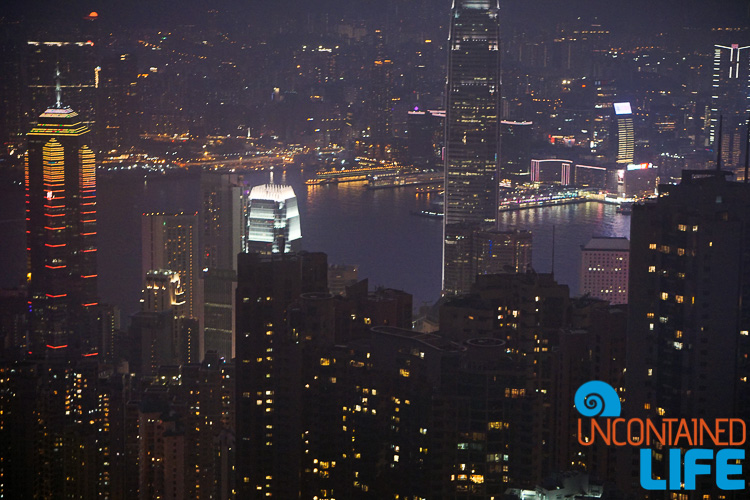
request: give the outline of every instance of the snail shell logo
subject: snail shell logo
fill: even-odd
[[[575,405],[580,414],[586,417],[619,417],[621,413],[621,406],[619,397],[616,391],[608,384],[602,381],[589,381],[580,386],[576,392],[574,399]]]

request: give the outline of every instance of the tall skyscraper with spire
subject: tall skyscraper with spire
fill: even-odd
[[[471,257],[460,252],[461,226],[481,227],[496,222],[498,179],[499,147],[500,68],[498,0],[454,0],[451,12],[447,89],[445,167],[443,294],[450,295],[466,292],[472,281],[471,270]]]
[[[28,134],[28,150],[25,161],[26,208],[30,321],[31,330],[29,350],[38,351],[44,349],[57,350],[67,348],[73,352],[89,353],[98,349],[99,341],[93,334],[87,319],[90,308],[97,305],[96,224],[96,168],[90,131],[81,121],[77,113],[62,103],[59,70],[57,70],[56,104],[42,113],[37,124]]]

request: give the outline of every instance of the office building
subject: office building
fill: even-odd
[[[385,53],[385,31],[378,28],[375,32],[375,42],[376,56],[370,71],[371,93],[371,106],[370,115],[372,119],[370,127],[370,140],[374,148],[375,157],[379,159],[387,158],[393,139],[393,113],[392,109],[393,67],[393,62]]]
[[[243,226],[245,221],[242,185],[242,179],[238,175],[203,172],[201,176],[201,205],[199,215],[199,238],[201,253],[199,260],[202,274],[204,307],[203,318],[203,328],[204,336],[201,356],[208,351],[216,351],[222,357],[229,359],[234,357],[233,335],[234,329],[234,301],[236,284],[237,254],[242,251]]]
[[[457,253],[448,248],[457,244],[456,224],[484,225],[495,223],[497,216],[498,166],[499,156],[500,62],[498,3],[490,0],[455,0],[452,5],[449,38],[449,58],[448,62],[445,155],[444,245],[443,266],[443,294],[450,295],[466,292],[458,283],[459,277],[467,273],[461,267],[467,265],[465,261],[452,259]]]
[[[580,294],[607,301],[613,304],[626,304],[628,299],[629,240],[623,237],[592,237],[587,244],[581,247]]]
[[[200,298],[198,254],[199,256],[198,231],[198,218],[197,213],[192,215],[181,213],[176,214],[156,213],[143,213],[142,218],[142,275],[144,276],[151,270],[161,269],[175,271],[179,276],[182,290],[184,294],[185,306],[184,316],[198,318],[202,313],[202,306]]]
[[[614,118],[612,122],[613,130],[610,136],[610,147],[612,160],[616,163],[621,164],[630,164],[634,163],[634,158],[635,144],[633,114],[630,102],[617,102],[613,104]]]
[[[737,44],[720,45],[716,44],[714,48],[710,117],[710,121],[706,146],[717,152],[720,147],[722,168],[736,169],[742,165],[744,158],[742,154],[745,149],[745,136],[744,131],[750,112],[750,46],[741,46]],[[723,120],[721,139],[722,145],[717,144],[720,116]]]
[[[291,186],[270,183],[253,187],[248,197],[243,247],[244,252],[267,254],[297,252],[301,250],[301,232],[299,211],[296,196]]]
[[[727,418],[747,419],[750,414],[750,391],[747,386],[750,369],[746,359],[750,353],[750,265],[750,244],[746,229],[750,212],[750,185],[727,180],[732,172],[718,171],[685,170],[680,185],[661,185],[658,199],[654,202],[634,206],[631,225],[627,377],[627,395],[625,409],[631,417],[704,419]],[[709,475],[698,479],[697,490],[705,494],[724,494]],[[666,457],[654,455],[653,474],[666,474]],[[638,485],[637,471],[633,471],[629,480]]]
[[[531,268],[531,256],[532,236],[530,231],[505,231],[490,229],[481,229],[475,226],[461,225],[456,225],[452,228],[453,234],[452,244],[446,247],[446,258],[458,264],[454,276],[457,287],[462,290],[470,290],[478,275],[485,274],[510,273],[522,273]]]
[[[50,348],[69,348],[74,351],[91,352],[98,351],[100,340],[90,327],[87,320],[89,308],[97,305],[96,214],[96,164],[89,131],[75,111],[61,104],[59,85],[56,105],[42,113],[37,124],[28,134],[28,148],[25,163],[27,237],[31,337],[29,343],[35,352],[46,345]]]

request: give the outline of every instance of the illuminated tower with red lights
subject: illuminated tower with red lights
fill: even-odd
[[[29,131],[25,170],[30,331],[27,349],[36,354],[42,349],[57,350],[64,349],[83,354],[96,351],[99,343],[89,326],[88,312],[97,302],[96,227],[96,165],[88,127],[82,123],[77,113],[61,104],[58,71],[57,104],[42,113],[37,124]]]

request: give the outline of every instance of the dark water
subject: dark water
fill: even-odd
[[[304,172],[291,171],[286,175],[276,174],[276,182],[286,182],[294,187],[300,205],[304,250],[327,252],[330,264],[358,264],[361,278],[368,277],[372,286],[384,286],[402,289],[414,294],[414,306],[437,300],[440,290],[442,249],[441,244],[442,229],[440,220],[410,215],[410,211],[428,208],[430,198],[426,195],[416,195],[413,187],[367,191],[363,183],[307,187],[303,182]],[[197,175],[180,174],[144,179],[141,174],[122,173],[99,178],[99,288],[102,302],[120,305],[125,316],[137,311],[142,279],[140,275],[140,220],[142,212],[159,211],[197,212],[199,201],[199,180]],[[581,246],[593,235],[610,236],[629,236],[629,217],[616,214],[614,206],[589,203],[505,213],[500,222],[506,227],[533,230],[533,265],[539,272],[550,272],[552,265],[552,225],[556,226],[555,274],[559,281],[570,285],[572,294],[578,293],[578,272]],[[2,187],[0,191],[0,287],[10,287],[24,279],[23,190]],[[267,182],[267,174],[255,173],[244,176],[248,186]]]

